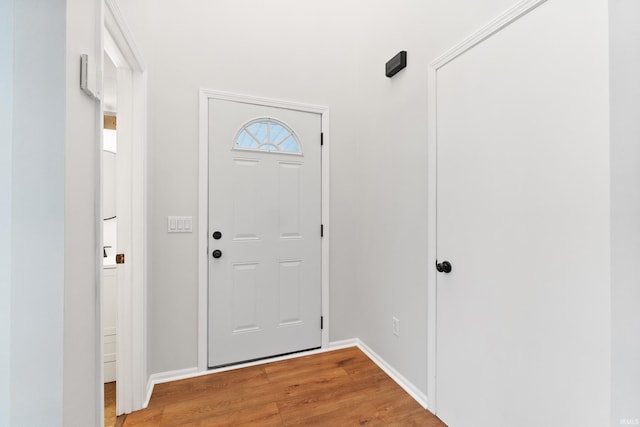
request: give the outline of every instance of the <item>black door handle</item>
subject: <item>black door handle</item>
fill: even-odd
[[[222,255],[222,251],[215,249],[217,250],[214,250],[212,254],[213,258],[219,259]]]
[[[452,267],[451,263],[447,261],[443,261],[442,263],[438,263],[436,260],[436,268],[438,272],[445,273],[449,273],[452,271]]]
[[[219,231],[215,231],[212,235],[213,238],[217,240],[221,239],[222,235],[223,234]]]

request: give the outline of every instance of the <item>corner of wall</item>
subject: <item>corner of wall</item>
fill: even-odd
[[[636,24],[640,18],[640,3],[635,0],[617,0],[609,3],[610,69],[610,117],[611,207],[611,425],[640,425],[640,340],[640,313],[637,309],[637,302],[640,298],[640,266],[637,261],[640,256],[640,247],[637,240],[640,228],[640,147],[637,142],[640,138],[640,83],[637,77],[640,73],[640,27]]]
[[[409,380],[375,352],[362,341],[357,338],[357,346],[389,376],[413,398],[417,402],[425,409],[429,409],[427,395],[425,394]]]
[[[0,425],[10,425],[10,418],[11,398],[10,394],[11,332],[11,229],[12,170],[13,120],[12,114],[13,106],[13,0],[0,0],[0,91],[3,95],[0,99],[0,164]]]

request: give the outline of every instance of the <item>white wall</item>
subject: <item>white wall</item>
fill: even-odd
[[[100,353],[99,307],[98,276],[101,272],[102,260],[102,249],[96,220],[101,215],[97,209],[100,193],[96,194],[99,158],[102,148],[98,143],[102,125],[98,103],[87,96],[79,88],[79,58],[82,53],[87,53],[97,70],[103,56],[99,38],[102,30],[98,23],[102,1],[66,0],[66,61],[64,65],[66,91],[64,165],[65,174],[64,213],[64,387],[64,426],[82,426],[97,425],[102,421],[100,399],[102,391]]]
[[[11,311],[11,233],[12,135],[13,122],[12,117],[13,93],[13,0],[0,0],[0,94],[0,127],[0,168],[0,425],[9,425],[10,419],[10,395],[11,331],[10,327]]]
[[[65,205],[65,40],[65,0],[40,1],[28,0],[14,3],[14,50],[12,187],[11,290],[11,426],[63,425],[63,323],[65,280],[64,261]],[[48,363],[41,363],[44,354]]]
[[[622,425],[624,420],[640,423],[640,311],[637,306],[640,299],[640,220],[640,129],[640,50],[640,3],[636,0],[611,0],[609,4],[610,41],[611,111],[611,216],[612,284],[612,400],[611,425]]]
[[[357,300],[354,307],[360,318],[359,337],[423,392],[427,393],[427,277],[426,273],[427,243],[427,101],[427,66],[432,60],[514,4],[515,0],[475,0],[440,1],[403,0],[394,2],[366,2],[359,15],[360,25],[358,52],[358,135],[357,242],[356,246],[358,279]],[[407,68],[389,80],[384,73],[384,63],[400,50],[407,50]],[[392,316],[400,319],[400,338],[392,334]]]
[[[350,4],[336,0],[312,3],[289,0],[269,1],[243,0],[230,2],[201,0],[187,3],[157,2],[147,10],[123,4],[123,10],[148,63],[149,73],[149,271],[149,368],[152,373],[197,366],[197,229],[191,234],[166,234],[167,215],[197,215],[198,197],[198,89],[206,88],[330,106],[331,110],[332,179],[331,254],[331,340],[356,337],[353,308],[355,273],[354,267],[355,181],[354,169],[355,153],[355,30],[352,18],[360,13],[356,1]]]
[[[27,0],[13,3],[13,17],[9,8],[13,2],[3,2],[0,9],[1,31],[0,56],[2,60],[0,77],[2,132],[0,211],[2,273],[0,335],[2,351],[0,362],[1,385],[0,424],[16,426],[86,426],[99,424],[97,352],[96,294],[97,242],[95,236],[95,194],[96,105],[79,90],[79,65],[80,51],[96,57],[97,2],[54,0],[46,2]],[[7,68],[13,65],[13,77]],[[13,53],[13,60],[4,61]]]

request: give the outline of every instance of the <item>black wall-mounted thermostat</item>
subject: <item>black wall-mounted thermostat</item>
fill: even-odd
[[[386,70],[386,76],[390,78],[406,67],[407,61],[407,51],[401,51],[386,63],[385,72]]]

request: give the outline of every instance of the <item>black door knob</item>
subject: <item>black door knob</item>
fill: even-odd
[[[212,236],[213,236],[214,239],[217,240],[221,239],[222,235],[223,234],[219,231],[215,231]]]
[[[222,251],[215,249],[217,250],[214,250],[212,254],[213,258],[219,259],[222,255]]]
[[[442,263],[438,263],[436,260],[436,268],[438,272],[445,273],[449,273],[452,271],[452,267],[451,263],[447,261],[443,261]]]

